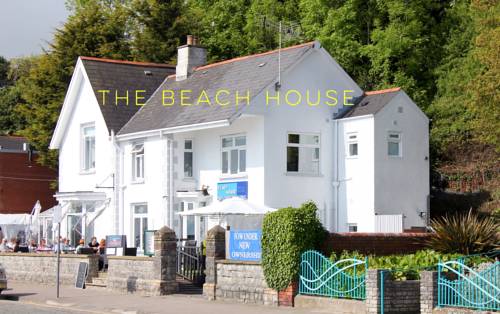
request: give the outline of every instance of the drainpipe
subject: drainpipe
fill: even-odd
[[[338,124],[338,120],[334,119],[335,128],[334,145],[334,179],[332,183],[333,187],[334,200],[335,220],[335,231],[339,233],[339,188],[340,184],[339,179],[339,144],[338,135],[339,131]]]
[[[173,135],[172,135],[167,139],[168,141],[168,159],[169,157],[168,164],[168,173],[169,177],[168,181],[168,192],[169,202],[168,206],[169,206],[168,210],[169,214],[169,226],[173,231],[174,225],[174,194],[173,196],[174,191],[174,187],[173,180],[174,176],[173,173],[174,169],[173,164],[173,151],[174,147],[173,142]]]
[[[113,130],[111,130],[111,135],[113,150],[113,185],[114,189],[113,206],[114,207],[113,222],[114,234],[123,234],[124,225],[123,204],[123,192],[124,188],[123,183],[123,156],[121,147],[117,144],[115,135]]]

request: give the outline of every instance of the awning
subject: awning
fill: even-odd
[[[234,198],[229,198],[222,201],[217,201],[210,205],[187,211],[177,213],[178,215],[183,216],[215,216],[238,215],[263,215],[270,212],[276,211],[276,209],[263,205],[259,205],[251,203],[244,199],[236,197],[232,197]]]

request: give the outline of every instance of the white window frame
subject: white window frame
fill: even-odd
[[[358,132],[348,132],[350,133],[346,133],[346,157],[350,159],[354,159],[359,157],[360,153],[359,149],[360,149],[359,139],[359,135]],[[356,145],[357,147],[356,155],[351,155],[351,145]]]
[[[145,150],[144,143],[134,143],[132,146],[131,154],[132,166],[132,182],[137,183],[142,183],[144,182],[145,174],[144,176],[145,168]],[[140,173],[137,172],[137,163],[141,162]]]
[[[392,158],[402,158],[403,154],[402,149],[402,133],[397,131],[389,131],[387,135],[387,155]],[[394,143],[398,144],[398,154],[396,155],[391,155],[389,152],[389,147],[390,143]],[[398,136],[397,138],[393,137],[394,135]]]
[[[183,161],[183,168],[184,178],[191,179],[193,178],[194,174],[194,140],[189,138],[185,138],[187,139],[184,139]],[[188,152],[192,153],[191,154],[191,175],[186,175],[186,154],[184,154]],[[191,143],[191,147],[190,149],[186,148],[186,142],[187,142],[190,141]]]
[[[285,170],[287,174],[293,174],[319,176],[321,173],[321,137],[320,133],[295,132],[287,132],[286,139],[285,162]],[[301,171],[300,166],[300,159],[299,162],[299,169],[296,171],[288,171],[288,147],[299,147],[299,160],[300,158],[300,148],[313,148],[312,153],[313,155],[311,161],[318,163],[318,172],[311,172]],[[318,144],[300,144],[300,136],[304,136],[302,135],[309,136],[318,136]],[[299,135],[299,143],[289,143],[289,135]],[[317,150],[319,151],[317,157],[315,156]]]
[[[221,136],[220,141],[220,145],[221,151],[220,155],[221,161],[220,159],[221,170],[222,176],[239,176],[247,174],[248,155],[247,146],[247,138],[246,134],[242,133],[243,134],[237,134],[227,135]],[[237,171],[236,173],[231,173],[231,151],[236,149],[238,150]],[[240,163],[241,157],[241,151],[245,151],[245,168],[242,172]],[[235,139],[241,137],[245,137],[245,145],[236,146]],[[224,159],[222,154],[227,153],[227,157],[228,165],[227,172],[224,172],[224,167],[223,163]],[[226,139],[232,139],[232,145],[229,147],[223,147],[223,141]]]
[[[144,243],[144,231],[149,229],[149,221],[148,214],[149,212],[148,203],[144,202],[145,203],[133,203],[129,206],[131,206],[131,224],[132,246],[134,247],[136,246],[135,231],[135,219],[138,218],[140,219],[140,225],[141,231],[139,237],[139,246],[137,247],[138,251],[143,251]],[[135,213],[135,208],[138,206],[146,206],[146,213]],[[143,221],[144,217],[146,220],[147,225],[144,229]]]
[[[80,143],[80,169],[82,173],[91,173],[95,172],[96,156],[96,132],[95,123],[86,123],[81,125],[80,130],[80,134],[81,138]],[[87,160],[86,143],[87,138],[93,138],[93,165],[90,165],[91,161]],[[85,135],[85,129],[93,128],[94,132],[93,136],[89,136]]]

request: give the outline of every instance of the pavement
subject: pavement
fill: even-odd
[[[0,313],[13,313],[17,314],[26,313],[85,313],[140,314],[153,313],[210,314],[214,313],[221,314],[251,314],[255,313],[262,314],[298,314],[320,312],[319,310],[278,307],[222,301],[208,301],[200,295],[182,295],[178,294],[165,296],[150,297],[133,294],[122,294],[102,288],[90,287],[81,290],[71,286],[60,286],[60,298],[56,298],[56,287],[50,286],[9,281],[9,288],[0,294]]]

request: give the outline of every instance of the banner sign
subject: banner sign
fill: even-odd
[[[229,233],[229,259],[233,260],[248,261],[260,261],[262,255],[261,242],[262,234],[261,230],[231,230]]]
[[[218,183],[217,192],[217,196],[218,200],[223,200],[227,198],[234,197],[239,197],[244,199],[248,199],[248,181],[240,181],[238,182],[222,182]]]

